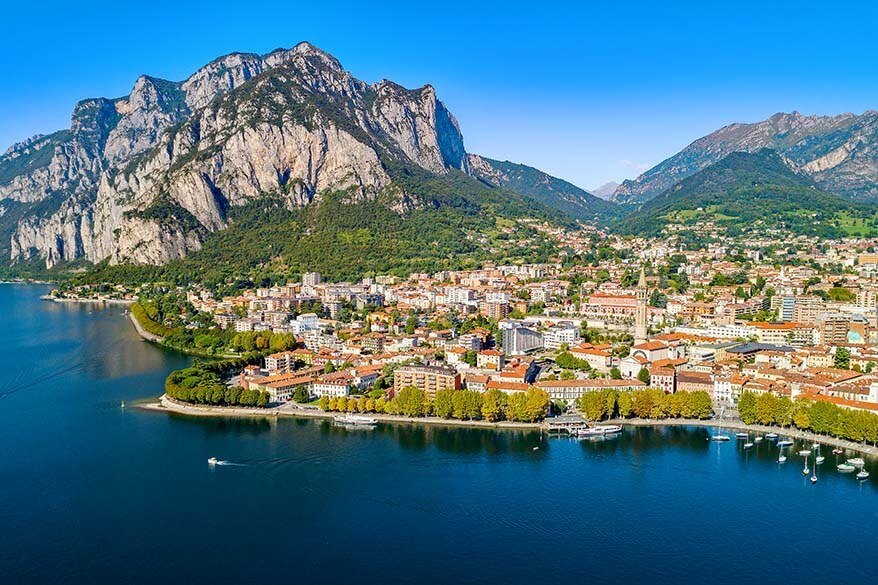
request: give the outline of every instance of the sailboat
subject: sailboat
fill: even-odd
[[[779,452],[778,463],[784,463],[787,459],[787,458],[784,454],[784,450],[782,446],[781,445]]]
[[[813,471],[813,475],[811,476],[810,481],[813,485],[814,484],[818,481],[817,474],[817,465],[815,464]]]
[[[725,442],[730,441],[730,437],[726,434],[722,434],[722,423],[724,411],[725,407],[723,407],[720,414],[720,423],[718,428],[718,432],[713,435],[709,438],[710,441],[719,442]]]
[[[819,450],[820,446],[819,445],[815,443],[815,472],[816,470],[816,465],[822,464],[825,460],[825,456],[821,455]]]
[[[861,469],[856,475],[857,480],[865,480],[871,475],[865,469]]]
[[[802,474],[806,476],[810,473],[810,470],[808,466],[808,456],[805,457],[805,462]]]

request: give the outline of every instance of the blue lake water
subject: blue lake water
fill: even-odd
[[[707,430],[675,428],[626,430],[620,438],[602,442],[550,441],[538,433],[389,425],[370,431],[345,431],[323,421],[191,419],[119,406],[160,393],[165,375],[189,360],[140,342],[120,308],[54,304],[37,300],[44,287],[5,285],[0,287],[0,583],[351,583],[533,583],[537,580],[592,582],[747,583],[752,581],[811,583],[873,582],[878,527],[878,462],[868,461],[874,478],[863,483],[835,471],[835,457],[828,452],[816,486],[806,481],[797,455],[778,466],[776,449],[767,442],[746,453],[738,443],[709,444]],[[211,468],[206,461],[212,455],[231,463]]]

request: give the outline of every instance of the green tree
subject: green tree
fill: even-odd
[[[647,367],[642,367],[638,373],[637,378],[641,381],[647,384],[651,383],[650,382],[650,373]]]
[[[756,395],[749,391],[744,391],[741,396],[738,403],[738,410],[741,420],[746,424],[754,424],[757,419],[757,400]]]
[[[851,353],[848,348],[840,347],[835,350],[834,363],[835,368],[842,369],[850,369],[850,363]]]
[[[399,394],[394,400],[396,407],[400,414],[411,417],[419,417],[424,415],[426,411],[426,395],[424,391],[415,387],[409,386],[400,390]]]
[[[481,410],[481,413],[484,419],[490,422],[496,422],[504,419],[508,401],[507,395],[498,389],[489,389],[484,393]]]
[[[433,405],[433,412],[435,416],[448,419],[453,417],[453,397],[456,390],[444,389],[436,392]]]
[[[610,377],[613,379],[620,379],[622,378],[620,370],[616,367],[612,367],[610,371]]]
[[[618,413],[620,417],[625,418],[629,417],[632,412],[632,401],[630,392],[623,392],[618,395],[617,401]]]

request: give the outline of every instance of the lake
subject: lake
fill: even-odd
[[[256,583],[260,582],[531,583],[541,580],[604,583],[672,582],[695,583],[797,582],[804,583],[871,582],[878,531],[878,462],[868,460],[873,479],[862,483],[837,471],[829,448],[816,486],[803,477],[801,457],[777,464],[777,449],[767,442],[748,452],[738,443],[708,443],[708,430],[695,428],[627,429],[616,439],[590,443],[547,438],[536,432],[478,430],[415,425],[383,425],[374,430],[344,430],[325,421],[295,420],[193,419],[131,408],[130,402],[159,395],[166,375],[190,360],[140,341],[121,308],[39,301],[46,286],[4,285],[0,287],[2,346],[0,353],[0,573],[3,583]],[[211,455],[229,464],[209,467]]]

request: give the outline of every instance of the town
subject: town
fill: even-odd
[[[570,409],[588,392],[653,388],[667,393],[704,391],[710,396],[715,410],[734,414],[743,393],[827,402],[846,409],[878,411],[877,331],[878,257],[873,240],[852,239],[830,244],[802,237],[782,244],[771,241],[714,241],[695,251],[677,240],[619,239],[601,233],[586,240],[559,229],[550,234],[577,258],[589,255],[589,264],[560,259],[555,263],[486,266],[473,270],[368,277],[356,282],[325,282],[318,272],[303,273],[299,281],[245,290],[233,296],[216,296],[206,288],[193,286],[177,293],[185,296],[185,307],[177,314],[154,315],[170,331],[175,324],[190,330],[223,332],[213,343],[233,352],[271,348],[263,334],[291,340],[283,350],[268,353],[260,363],[248,365],[236,380],[243,388],[266,393],[270,404],[366,396],[393,396],[409,386],[432,398],[441,390],[499,391],[509,396],[535,388],[544,392],[559,413]],[[82,286],[75,294],[90,294]]]

